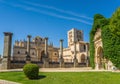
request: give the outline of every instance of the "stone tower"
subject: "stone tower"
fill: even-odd
[[[11,55],[11,50],[12,40],[12,36],[13,34],[9,32],[4,32],[4,49],[3,54],[2,67],[0,68],[5,69],[10,69]]]
[[[75,42],[83,41],[83,32],[80,30],[78,30],[74,28],[68,31],[68,47],[71,47],[69,46]]]

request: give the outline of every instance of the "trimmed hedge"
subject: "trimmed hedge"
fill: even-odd
[[[110,19],[108,19],[103,16],[99,14],[96,14],[94,17],[94,23],[92,29],[90,33],[90,59],[92,68],[96,67],[95,66],[94,61],[94,55],[95,51],[94,44],[93,39],[94,41],[94,36],[98,28],[100,28],[102,32],[102,36],[101,36],[103,44],[103,50],[104,54],[103,52],[105,58],[110,60],[117,68],[120,68],[120,8],[118,8],[115,12]]]
[[[24,65],[23,69],[24,73],[26,76],[27,77],[30,79],[38,79],[39,73],[39,69],[38,65],[34,64],[28,64]]]

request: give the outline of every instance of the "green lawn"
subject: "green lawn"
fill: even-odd
[[[5,73],[0,73],[0,79],[3,79],[12,81],[19,82],[23,84],[120,84],[120,73],[104,72],[41,72],[40,75],[40,79],[36,80],[30,80],[25,77],[23,72],[3,72]]]

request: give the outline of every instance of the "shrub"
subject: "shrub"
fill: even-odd
[[[24,73],[26,76],[27,77],[30,79],[37,79],[39,74],[39,69],[38,65],[34,64],[28,64],[24,65],[23,69]]]

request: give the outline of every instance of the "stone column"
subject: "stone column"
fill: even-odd
[[[48,37],[45,37],[45,53],[44,51],[45,56],[43,58],[43,66],[44,68],[48,68],[49,67],[49,63],[48,50]]]
[[[27,54],[30,55],[30,42],[31,36],[29,34],[27,37]]]
[[[88,67],[89,66],[89,62],[88,53],[88,43],[86,43],[86,66]]]
[[[3,57],[1,70],[2,69],[6,70],[4,69],[10,69],[11,59],[11,51],[12,41],[12,37],[13,33],[8,32],[4,32],[4,46]]]
[[[76,42],[74,42],[74,60],[73,58],[74,62],[74,67],[76,67],[78,62],[78,61],[76,57]]]
[[[64,61],[63,56],[63,39],[61,39],[60,42],[60,53],[59,57],[60,65],[60,69],[62,66]]]
[[[45,57],[48,57],[48,39],[49,38],[45,37]]]
[[[30,51],[30,42],[31,36],[29,34],[27,37],[27,54],[26,59],[26,63],[30,63],[31,62]]]

